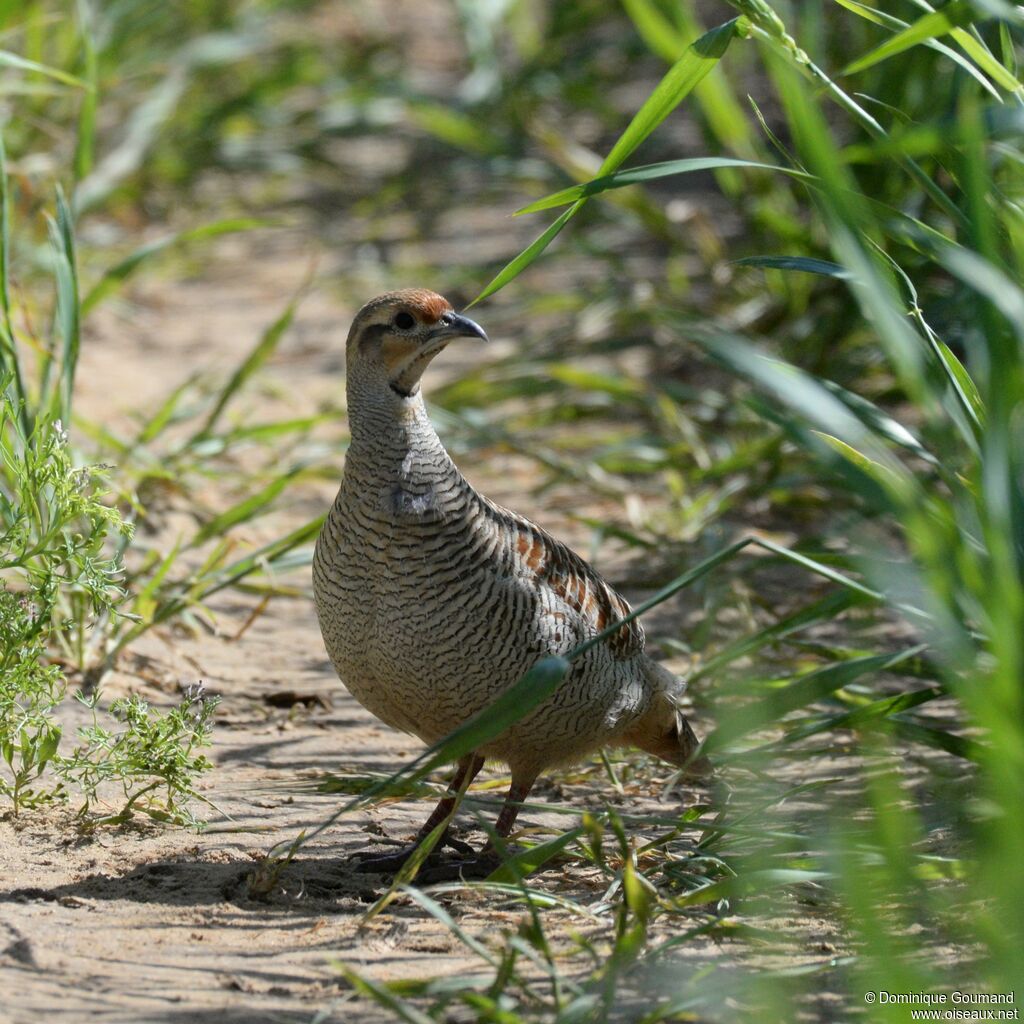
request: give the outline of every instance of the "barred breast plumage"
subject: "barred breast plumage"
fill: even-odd
[[[351,436],[342,485],[317,542],[313,568],[314,593],[325,646],[338,675],[359,702],[385,723],[434,743],[483,708],[547,654],[565,654],[630,612],[628,605],[583,559],[525,518],[479,495],[457,469],[429,420],[419,388],[420,376],[432,357],[454,337],[486,337],[476,323],[455,313],[440,295],[408,289],[376,298],[358,313],[349,335],[347,392]],[[576,759],[605,744],[634,743],[678,765],[688,765],[698,741],[675,705],[682,683],[647,656],[640,624],[633,620],[575,661],[555,695],[490,744],[461,762],[456,787],[491,757],[510,764],[513,785],[496,831],[507,836],[519,805],[543,768]],[[425,834],[447,815],[451,801],[446,797],[420,833]]]

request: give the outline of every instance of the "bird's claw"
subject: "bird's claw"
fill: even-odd
[[[351,858],[356,871],[366,873],[393,874],[400,870],[413,855],[418,848],[420,839],[412,844],[398,849],[390,853],[382,853],[376,850],[367,850],[354,853]],[[440,848],[449,847],[461,855],[467,862],[481,856],[471,845],[452,836],[446,836],[425,859],[423,867],[431,865],[441,859]]]
[[[400,870],[416,850],[415,846],[403,847],[391,853],[381,853],[375,850],[361,851],[353,854],[351,859],[355,870],[362,873],[393,874]]]
[[[416,877],[416,881],[422,884],[433,884],[442,882],[480,880],[487,878],[501,863],[500,858],[495,852],[485,850],[464,858],[427,862],[421,868]]]
[[[449,841],[448,844],[463,856],[451,859],[443,858],[437,850],[431,852],[420,867],[416,876],[417,881],[428,884],[445,881],[454,881],[486,878],[499,866],[501,859],[493,849],[487,848],[478,852],[468,844],[459,840]],[[353,866],[357,872],[393,875],[404,866],[415,851],[416,846],[402,848],[390,854],[379,854],[373,851],[366,851],[354,854],[352,858]]]
[[[471,857],[475,855],[476,851],[469,843],[451,836],[445,839],[444,845],[467,857]]]

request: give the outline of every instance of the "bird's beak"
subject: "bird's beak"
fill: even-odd
[[[431,341],[444,339],[446,341],[459,337],[476,338],[487,343],[488,339],[484,329],[470,318],[463,315],[452,312],[443,315],[429,336]]]

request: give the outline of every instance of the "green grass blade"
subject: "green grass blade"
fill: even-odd
[[[763,537],[757,537],[752,540],[756,545],[774,553],[807,569],[814,573],[839,584],[873,601],[884,600],[884,595],[867,587],[855,580],[822,563],[803,554],[770,541]]]
[[[963,0],[955,0],[941,9],[922,16],[905,29],[866,54],[846,66],[840,75],[845,76],[856,74],[930,39],[950,33],[954,29],[970,22],[974,15],[970,5]]]
[[[219,435],[225,446],[243,441],[250,441],[261,443],[276,441],[293,434],[306,434],[315,427],[323,423],[337,422],[340,415],[336,412],[329,411],[312,416],[240,426],[234,428]]]
[[[701,751],[708,753],[719,750],[751,732],[776,724],[786,715],[829,696],[838,690],[864,677],[891,670],[902,662],[917,656],[925,649],[923,644],[895,653],[866,656],[828,665],[806,674],[783,688],[759,690],[756,703],[736,709],[714,730],[704,740]]]
[[[852,411],[876,434],[911,453],[935,467],[941,467],[941,461],[907,428],[872,402],[825,378],[820,378],[820,384],[831,394],[838,398]]]
[[[409,897],[443,925],[452,934],[470,951],[492,966],[497,967],[498,962],[494,954],[484,945],[461,927],[442,905],[426,893],[410,886],[403,886],[404,890]]]
[[[73,158],[74,178],[76,182],[82,180],[91,170],[94,162],[98,98],[98,60],[91,13],[84,0],[77,0],[77,11],[84,56],[85,77],[88,87],[83,91],[77,125],[75,152]]]
[[[984,73],[1009,92],[1020,93],[1022,86],[1014,71],[1001,63],[982,41],[975,29],[973,33],[967,29],[957,28],[948,33],[955,42],[976,64]],[[999,28],[1006,27],[1004,22]]]
[[[441,103],[431,103],[421,99],[407,104],[406,113],[411,123],[423,131],[452,146],[479,156],[492,156],[502,151],[502,140],[497,134],[486,129],[481,121]]]
[[[906,22],[887,13],[855,0],[834,0],[834,2],[862,18],[878,25],[890,28],[898,32],[908,27]]]
[[[52,364],[52,353],[44,365],[40,401],[45,403],[69,426],[71,422],[75,377],[80,346],[80,303],[78,291],[78,280],[72,215],[62,192],[58,187],[56,220],[49,220],[51,244],[55,253],[55,274],[57,290],[57,312],[56,319],[61,345],[61,364],[57,394],[46,396],[46,386]]]
[[[729,81],[725,76],[708,75],[694,87],[694,96],[712,134],[723,149],[745,158],[754,158],[757,152],[753,131]],[[673,6],[674,25],[651,0],[623,0],[623,6],[640,36],[651,50],[670,64],[675,63],[685,51],[689,41],[702,36],[705,30],[693,10],[681,3]],[[744,186],[742,175],[724,168],[717,176],[722,189],[729,195],[739,195]]]
[[[0,51],[0,67],[8,67],[27,72],[42,75],[65,85],[88,90],[90,86],[87,81],[66,72],[20,56],[8,51]]]
[[[744,755],[754,759],[772,749],[778,749],[820,733],[840,729],[859,729],[944,696],[948,692],[941,688],[932,687],[906,692],[872,701],[863,706],[842,714],[815,721],[809,724],[796,726],[779,742],[755,748]]]
[[[972,62],[956,50],[933,38],[923,41],[923,45],[935,50],[954,62],[975,79],[994,98],[1001,101],[997,90],[983,72]],[[861,3],[856,0],[833,0],[838,4],[865,19],[879,25],[889,28],[895,32],[899,32],[909,27],[907,22]],[[994,76],[1006,88],[1006,71],[1001,69],[1001,73]],[[964,30],[956,29],[950,33],[952,38],[957,39],[958,34]]]
[[[760,353],[739,338],[717,333],[713,335],[699,334],[694,338],[718,360],[771,393],[822,431],[838,437],[845,443],[867,454],[873,460],[899,472],[900,465],[854,413],[815,379],[792,365]]]
[[[353,968],[339,961],[332,964],[356,992],[387,1010],[392,1015],[392,1019],[404,1022],[404,1024],[435,1024],[435,1019],[419,1010],[419,1009],[390,990],[387,985],[376,982],[362,975]]]
[[[829,880],[835,876],[827,872],[802,869],[763,869],[746,872],[741,876],[730,877],[713,883],[676,898],[674,902],[677,907],[682,908],[704,904],[714,904],[723,899],[731,899],[743,895],[760,893],[769,888],[789,886],[810,882],[815,883]]]
[[[978,66],[985,73],[1003,88],[1010,92],[1019,94],[1022,90],[1022,85],[1015,75],[998,61],[979,40],[968,31],[963,28],[955,28],[950,32],[951,37]]]
[[[77,183],[72,198],[75,210],[80,215],[105,200],[123,180],[139,168],[162,128],[173,113],[189,83],[189,68],[179,60],[172,62],[165,76],[131,111],[126,120],[121,143],[101,157],[88,175]]]
[[[179,538],[165,557],[159,561],[155,571],[150,570],[150,574],[144,585],[136,592],[132,599],[131,606],[133,613],[141,619],[140,625],[149,622],[159,603],[158,595],[161,586],[177,560],[181,549],[181,542]]]
[[[363,927],[393,902],[400,890],[410,886],[422,866],[427,860],[442,837],[448,830],[459,804],[457,799],[445,818],[434,827],[429,834],[422,838],[406,861],[402,864],[387,889],[360,918],[359,927]]]
[[[948,245],[940,248],[936,254],[938,261],[950,272],[988,301],[997,310],[1016,335],[1019,347],[1017,359],[1024,350],[1024,289],[1008,276],[1005,271],[974,251],[955,245]]]
[[[825,432],[815,430],[814,434],[859,470],[874,480],[885,490],[898,490],[899,481],[890,470],[876,462],[852,446]]]
[[[199,597],[204,600],[217,592],[235,584],[252,573],[264,568],[273,568],[286,556],[299,546],[313,540],[319,532],[327,514],[314,518],[283,537],[271,542],[252,553],[225,567],[215,580],[204,583]]]
[[[810,257],[780,256],[751,256],[734,261],[736,265],[788,271],[795,271],[842,279],[850,278],[849,272],[838,263]]]
[[[297,467],[284,474],[277,476],[266,486],[255,494],[239,502],[224,512],[218,515],[201,527],[191,539],[188,546],[196,547],[211,539],[221,537],[234,527],[251,519],[266,508],[296,477],[302,471],[302,467]]]
[[[11,322],[10,285],[10,198],[6,151],[2,133],[0,133],[0,312],[3,318],[3,325],[8,337],[13,340],[13,330]]]
[[[650,0],[623,0],[623,7],[646,45],[656,54],[671,63],[677,61],[687,45],[686,38],[662,13]]]
[[[470,308],[497,291],[516,277],[541,255],[541,254],[562,230],[583,204],[584,200],[580,200],[563,213],[537,238],[499,272],[469,304]]]
[[[560,853],[586,831],[581,825],[543,843],[531,846],[508,858],[487,878],[486,882],[501,883],[513,883],[527,877]]]
[[[945,343],[940,340],[936,339],[940,359],[963,402],[971,410],[975,422],[980,425],[984,422],[984,405],[976,385],[972,377],[959,359]]]
[[[654,596],[638,605],[627,615],[613,623],[594,637],[577,646],[568,656],[571,661],[619,631],[621,627],[665,601],[680,590],[691,585],[722,563],[726,562],[746,547],[756,542],[753,538],[745,538],[727,546],[704,560],[696,566],[682,574],[657,592]]]
[[[174,416],[185,393],[195,386],[198,379],[198,374],[192,374],[169,393],[167,397],[149,418],[142,423],[136,438],[134,446],[147,445],[157,438],[164,430]]]
[[[898,737],[938,749],[961,759],[976,762],[984,761],[987,752],[983,745],[971,740],[940,729],[904,719],[900,716],[894,716],[888,719],[889,724]]]
[[[909,313],[917,322],[945,376],[956,400],[957,406],[951,413],[964,440],[976,452],[983,419],[983,404],[972,379],[958,359],[949,348],[936,334],[923,315],[916,286],[904,269],[881,246],[873,245],[874,249],[883,257],[903,284],[909,298]],[[939,245],[946,245],[944,238]]]
[[[657,163],[615,172],[559,191],[537,200],[516,211],[516,215],[528,214],[574,202],[609,190],[670,176],[724,168],[739,168],[775,171],[804,180],[813,180],[811,176],[802,171],[773,164],[741,159],[720,157],[702,157]]]
[[[868,133],[877,138],[884,139],[888,136],[879,121],[804,54],[784,32],[784,27],[772,11],[777,28],[771,36],[781,57],[769,54],[768,66],[786,100],[785,93],[800,90],[804,117],[789,115],[791,128],[803,128],[799,121],[806,120],[806,112],[812,108],[817,122],[811,131],[823,131],[822,126],[826,124],[823,114],[807,97],[807,78],[826,88],[829,96],[858,121]],[[964,216],[957,206],[927,172],[908,155],[900,154],[897,158],[900,164],[938,206],[959,223],[964,223]],[[845,214],[851,205],[833,192],[841,162],[835,158],[831,164],[820,165],[815,169],[824,182],[833,182],[832,203]],[[745,7],[754,0],[729,0],[736,6]],[[800,147],[806,152],[813,152],[813,148],[806,145]]]
[[[693,43],[679,61],[672,67],[634,117],[601,165],[598,177],[607,176],[616,170],[621,164],[671,112],[713,67],[725,52],[729,44],[744,28],[745,22],[738,17],[712,30]],[[583,205],[585,198],[575,202],[533,242],[499,272],[468,305],[472,306],[498,291],[526,269],[548,246]]]
[[[601,165],[598,177],[604,176],[616,170],[712,69],[725,53],[732,40],[746,31],[746,24],[743,19],[737,18],[716,27],[691,44],[684,55],[673,65],[634,117]]]
[[[12,406],[19,420],[22,433],[26,438],[32,435],[33,420],[25,387],[20,358],[17,348],[11,315],[10,294],[10,198],[5,149],[2,132],[0,132],[0,376],[8,381],[7,390],[11,394]]]
[[[467,891],[491,892],[511,901],[519,903],[529,903],[544,909],[552,908],[562,909],[591,921],[600,920],[600,916],[592,911],[588,906],[577,902],[562,894],[510,883],[497,883],[489,881],[441,883],[431,887],[431,894],[450,893]]]
[[[1009,25],[1004,22],[999,25],[1000,37],[1000,47],[1002,59],[1002,64],[1017,80],[1019,75],[1019,64],[1014,46],[1014,42]]]
[[[697,667],[688,677],[690,683],[714,674],[735,660],[748,655],[767,645],[783,640],[797,632],[822,622],[835,618],[858,599],[852,590],[846,588],[833,592],[808,606],[750,635],[742,637],[716,653]]]

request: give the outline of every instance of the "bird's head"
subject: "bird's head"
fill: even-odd
[[[484,330],[471,319],[455,312],[450,303],[440,295],[424,289],[407,289],[384,294],[370,301],[359,310],[350,329],[347,342],[347,358],[349,379],[357,375],[363,380],[385,385],[400,398],[409,398],[416,394],[422,374],[430,361],[455,338],[466,337],[487,341]]]
[[[684,770],[685,777],[692,779],[706,779],[714,776],[714,768],[706,756],[697,754],[701,744],[674,697],[665,691],[660,691],[650,703],[647,709],[632,725],[624,737],[626,741]]]

